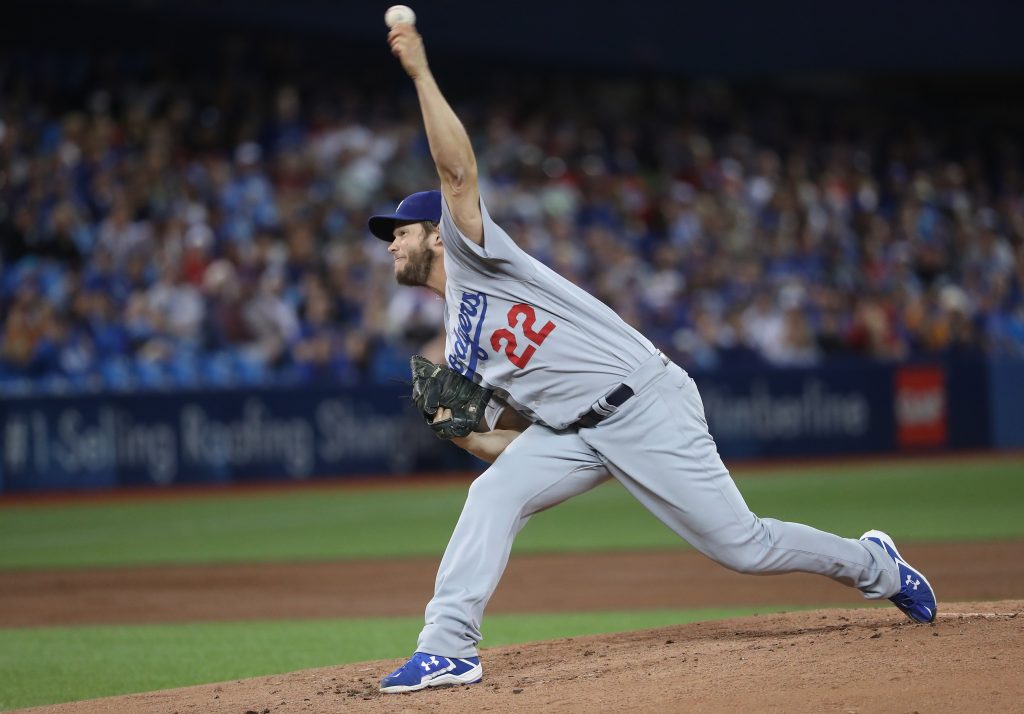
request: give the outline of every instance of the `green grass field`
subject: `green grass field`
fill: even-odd
[[[466,486],[414,487],[404,490],[302,489],[259,494],[58,505],[34,504],[0,508],[0,569],[23,569],[229,562],[259,562],[440,555],[462,503]],[[416,617],[376,620],[330,620],[146,626],[0,629],[0,709],[289,671],[317,666],[407,655],[420,624]],[[1024,538],[1024,461],[918,462],[822,467],[819,474],[806,469],[765,472],[736,478],[751,507],[762,515],[803,522],[854,537],[867,527],[883,527],[900,540],[975,540]],[[683,544],[615,484],[609,484],[535,518],[518,539],[516,552],[537,552],[680,548]],[[488,617],[486,646],[634,629],[752,612],[698,610],[513,616]]]
[[[440,556],[465,498],[466,485],[435,487],[414,486],[404,490],[302,489],[269,493],[73,505],[33,505],[0,509],[0,568],[44,568],[312,560],[414,556]],[[975,540],[1023,536],[1024,462],[976,463],[920,463],[822,468],[822,473],[774,471],[736,479],[751,508],[760,515],[798,521],[855,537],[868,527],[884,527],[903,540]],[[684,547],[681,541],[613,482],[535,517],[516,542],[516,552],[571,552]]]

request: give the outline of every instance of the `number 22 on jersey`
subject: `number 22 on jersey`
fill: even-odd
[[[516,304],[509,311],[507,317],[509,326],[513,328],[519,328],[520,317],[524,318],[522,324],[522,333],[531,344],[527,344],[520,354],[515,353],[518,346],[517,335],[508,329],[502,328],[493,332],[490,339],[492,349],[496,352],[504,351],[510,362],[520,369],[525,368],[537,349],[557,326],[551,321],[546,322],[539,330],[535,329],[537,317],[533,307],[526,304]]]

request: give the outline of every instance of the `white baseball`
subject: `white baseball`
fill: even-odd
[[[385,14],[385,22],[388,28],[392,28],[399,24],[407,24],[411,25],[415,24],[416,17],[414,11],[409,7],[405,5],[396,5],[390,7]]]

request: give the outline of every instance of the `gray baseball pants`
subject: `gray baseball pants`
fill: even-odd
[[[750,511],[722,461],[707,426],[703,405],[693,380],[685,371],[655,355],[624,381],[636,394],[596,427],[558,432],[542,425],[532,425],[470,486],[468,497],[440,565],[433,598],[428,605],[416,650],[449,657],[471,657],[477,654],[483,612],[505,568],[514,539],[532,515],[589,490],[613,476],[653,514],[700,552],[734,571],[755,574],[798,572],[818,573],[861,590],[868,599],[888,597],[899,591],[898,566],[879,549],[804,525],[759,517]]]

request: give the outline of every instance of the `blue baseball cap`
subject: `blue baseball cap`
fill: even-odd
[[[439,223],[441,219],[442,207],[442,193],[436,190],[413,193],[400,202],[395,212],[390,214],[372,216],[367,223],[371,233],[380,239],[390,242],[395,238],[393,234],[396,222],[428,221]]]

